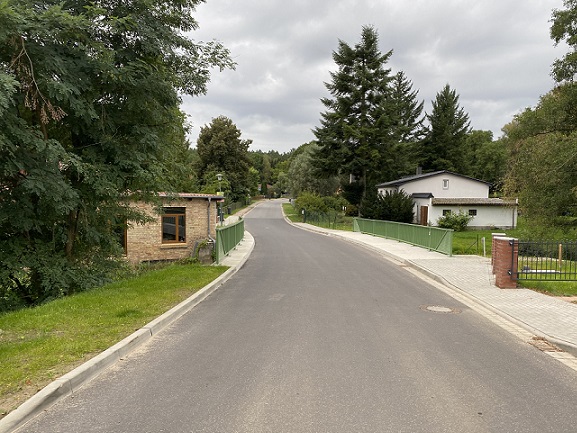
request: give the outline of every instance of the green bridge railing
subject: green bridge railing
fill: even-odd
[[[220,264],[221,260],[241,242],[244,236],[244,220],[242,219],[236,223],[216,228],[216,244],[215,248],[216,256],[216,263]]]
[[[433,227],[385,221],[354,218],[353,223],[353,231],[364,233],[400,241],[452,256],[452,252],[453,230]]]

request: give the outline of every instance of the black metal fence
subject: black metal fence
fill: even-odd
[[[514,264],[516,254],[517,267],[513,266],[516,271],[516,278],[519,280],[543,280],[572,281],[577,280],[577,241],[515,241],[517,244],[517,248],[513,248],[513,262]]]

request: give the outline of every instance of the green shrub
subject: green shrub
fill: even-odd
[[[303,192],[295,201],[295,208],[300,215],[303,209],[307,212],[319,212],[324,213],[328,212],[329,208],[325,202],[322,197],[317,194],[307,192]]]
[[[460,210],[459,213],[450,213],[441,217],[437,221],[437,225],[441,228],[452,229],[457,232],[464,231],[473,217],[467,214]]]
[[[368,194],[364,200],[361,211],[363,218],[382,220],[405,223],[412,223],[414,216],[414,200],[402,190],[398,192],[386,192],[386,194]]]

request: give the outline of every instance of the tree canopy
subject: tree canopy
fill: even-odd
[[[422,146],[422,163],[423,169],[429,171],[448,170],[460,173],[469,173],[469,152],[466,146],[466,138],[471,129],[468,115],[459,104],[459,97],[454,89],[447,84],[436,96],[432,104],[432,113],[427,115],[430,130]]]
[[[577,70],[577,33],[576,29],[577,17],[577,0],[564,0],[563,3],[566,9],[554,9],[552,16],[552,25],[550,31],[551,37],[556,45],[563,41],[570,47],[570,51],[560,59],[558,59],[553,63],[552,72],[553,77],[557,82],[574,81]]]
[[[222,174],[229,183],[229,198],[233,201],[245,199],[250,190],[250,172],[251,162],[247,151],[252,140],[241,140],[241,132],[231,120],[223,115],[213,119],[209,125],[202,127],[197,142],[197,150],[199,158],[198,169],[198,175],[203,185],[212,183],[217,173]]]
[[[538,223],[546,222],[546,225],[561,224],[560,216],[577,216],[577,127],[576,118],[577,84],[568,83],[558,87],[543,97],[535,108],[528,108],[504,128],[510,152],[509,169],[506,180],[506,190],[509,195],[519,197],[521,210],[525,216]]]
[[[80,0],[60,1],[0,0],[0,196],[0,278],[5,283],[2,287],[29,303],[81,289],[94,283],[120,252],[115,230],[143,219],[128,206],[130,199],[150,199],[153,192],[171,189],[170,181],[166,176],[169,157],[184,151],[183,116],[179,109],[181,93],[196,95],[205,93],[211,67],[230,68],[234,66],[226,49],[217,42],[196,43],[185,36],[198,26],[192,15],[200,0],[137,0],[129,2],[98,0],[88,3]]]

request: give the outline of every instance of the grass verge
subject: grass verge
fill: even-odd
[[[299,214],[297,212],[293,205],[290,203],[283,203],[282,205],[283,211],[286,217],[292,222],[302,222],[302,216]]]
[[[577,281],[518,281],[518,286],[555,296],[568,297],[577,296]]]
[[[334,214],[314,214],[314,215],[307,217],[306,223],[320,227],[332,229],[336,230],[351,231],[353,230],[353,217],[346,216],[341,214],[336,214],[336,221]],[[283,203],[282,205],[285,216],[292,222],[303,222],[303,218],[302,215],[297,213],[293,205],[289,203]]]
[[[0,315],[0,418],[52,381],[129,335],[193,294],[223,273],[226,267],[174,264],[162,269],[147,272],[140,276],[117,282],[89,291],[51,302],[41,306]]]

